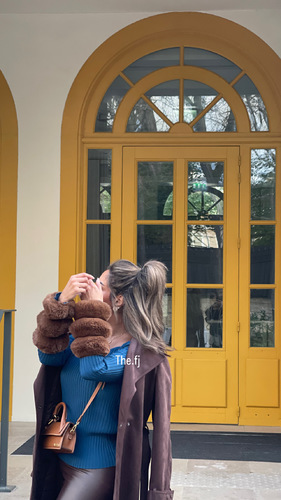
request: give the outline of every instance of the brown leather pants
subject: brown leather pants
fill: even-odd
[[[113,498],[114,481],[115,473],[115,467],[112,467],[100,469],[79,469],[68,465],[61,460],[60,461],[60,466],[64,481],[63,485],[57,500],[112,500]]]

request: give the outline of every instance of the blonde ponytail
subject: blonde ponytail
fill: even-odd
[[[139,267],[127,260],[122,259],[112,263],[109,267],[109,278],[108,282],[112,296],[112,300],[120,294],[123,296],[124,302],[122,309],[124,326],[128,332],[146,348],[158,353],[164,354],[168,348],[163,339],[164,328],[162,302],[165,291],[166,277],[167,267],[159,261],[153,260],[146,262],[142,268]]]

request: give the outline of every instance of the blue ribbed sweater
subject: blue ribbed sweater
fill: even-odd
[[[82,412],[99,381],[105,381],[105,388],[99,392],[77,428],[77,439],[74,454],[59,454],[60,458],[69,465],[79,468],[87,468],[91,469],[115,466],[116,439],[120,398],[124,367],[120,360],[126,357],[129,345],[129,341],[119,347],[112,348],[107,356],[88,356],[80,359],[74,356],[70,348],[73,339],[71,335],[69,347],[65,351],[55,354],[46,354],[39,351],[39,359],[43,365],[62,366],[61,376],[62,400],[67,404],[67,417],[69,421],[75,422]]]

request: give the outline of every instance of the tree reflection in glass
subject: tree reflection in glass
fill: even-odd
[[[87,220],[110,219],[111,215],[111,169],[112,157],[111,150],[99,149],[88,149],[88,171],[87,194]]]
[[[119,106],[123,98],[126,94],[130,88],[130,86],[122,77],[118,76],[111,85],[108,89],[104,96],[99,108],[97,115],[95,129],[96,132],[111,132],[113,127],[114,120]]]
[[[236,124],[233,112],[228,104],[224,99],[220,99],[199,121],[194,124],[193,128],[194,132],[236,132]],[[202,106],[202,110],[204,109]]]
[[[276,149],[251,149],[251,216],[252,220],[275,220],[275,191]]]
[[[138,162],[138,220],[156,220],[171,219],[173,214],[173,162],[150,161],[152,162]]]
[[[274,318],[275,314],[275,291],[272,289],[251,289],[250,310],[250,347],[274,347],[275,343],[275,338],[274,327],[275,323]]]
[[[167,345],[171,345],[172,341],[172,289],[167,287],[164,295],[163,298],[163,317],[165,329],[164,331],[163,338]]]
[[[179,122],[179,80],[174,80],[172,81],[167,81],[149,90],[145,94],[158,109],[173,123]]]
[[[188,220],[223,220],[223,204],[224,182],[224,162],[188,162]]]
[[[142,99],[140,99],[135,105],[130,115],[127,125],[126,132],[165,132],[169,131],[169,125],[151,108],[149,104]]]
[[[234,89],[238,92],[244,103],[246,107],[249,117],[251,125],[251,131],[269,131],[268,118],[267,111],[263,100],[258,90],[250,78],[246,74],[234,85]]]

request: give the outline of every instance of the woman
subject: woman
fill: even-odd
[[[51,294],[43,301],[44,309],[38,316],[38,326],[32,338],[39,349],[39,355],[42,365],[35,383],[35,397],[37,413],[37,428],[34,452],[33,483],[30,500],[139,500],[171,500],[174,494],[170,489],[171,465],[171,450],[169,429],[171,378],[169,366],[165,352],[167,347],[162,339],[163,329],[162,299],[165,290],[166,268],[161,262],[149,261],[141,268],[126,260],[118,260],[109,267],[94,284],[91,274],[83,273],[71,277],[61,294]],[[77,429],[77,442],[73,455],[58,455],[42,448],[40,436],[56,404],[62,400],[67,404],[68,420],[75,421],[83,409],[99,381],[105,382],[104,389],[100,391]],[[151,411],[154,425],[152,451],[148,439],[147,420]],[[148,468],[151,457],[150,481],[148,486]],[[73,300],[78,294],[81,299],[76,305]],[[68,329],[74,334],[69,337]]]

